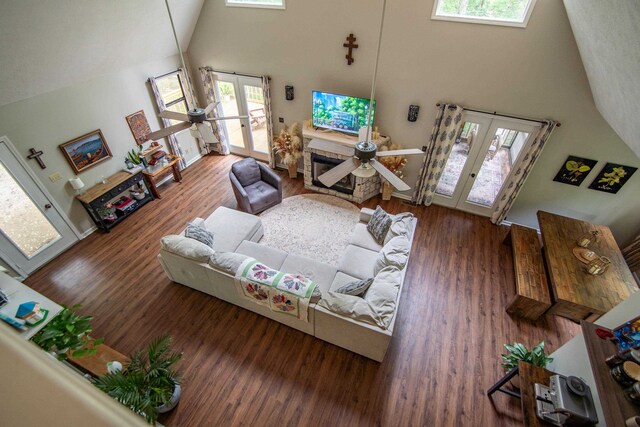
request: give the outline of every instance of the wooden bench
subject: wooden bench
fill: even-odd
[[[532,320],[536,320],[546,312],[552,306],[540,241],[536,230],[514,224],[506,238],[504,243],[511,243],[513,256],[515,283],[515,294],[506,310],[508,314]]]

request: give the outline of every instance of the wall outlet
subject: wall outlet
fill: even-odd
[[[279,123],[284,123],[285,121],[283,117],[279,117]]]
[[[52,182],[56,182],[62,179],[62,177],[59,172],[55,172],[49,176],[50,181]]]

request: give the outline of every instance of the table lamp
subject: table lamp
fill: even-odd
[[[80,190],[84,187],[84,183],[83,182],[79,177],[77,177],[69,179],[69,182],[72,187],[76,192],[78,195]]]

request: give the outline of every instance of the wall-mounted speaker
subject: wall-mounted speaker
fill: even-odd
[[[416,105],[410,105],[408,112],[408,121],[411,122],[416,122],[417,120],[420,107]]]
[[[285,92],[286,100],[290,101],[293,100],[294,100],[294,87],[290,85],[286,85],[285,88]]]

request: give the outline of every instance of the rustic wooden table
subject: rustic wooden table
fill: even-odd
[[[610,310],[638,290],[636,283],[609,228],[603,225],[599,225],[538,210],[537,214],[544,245],[544,250],[554,302],[549,313],[565,317],[575,321],[586,320],[592,321]],[[586,265],[577,259],[572,251],[576,244],[576,240],[586,233],[595,230],[599,231],[600,235],[599,241],[588,247],[592,251],[611,260],[611,264],[604,274],[597,276],[586,273]]]
[[[181,182],[182,178],[181,173],[178,166],[178,162],[181,160],[181,156],[167,155],[169,161],[165,164],[153,166],[148,167],[147,170],[143,171],[144,175],[148,178],[149,188],[154,197],[160,199],[161,197],[157,189],[155,180],[162,174],[170,169],[172,170],[174,181]]]

